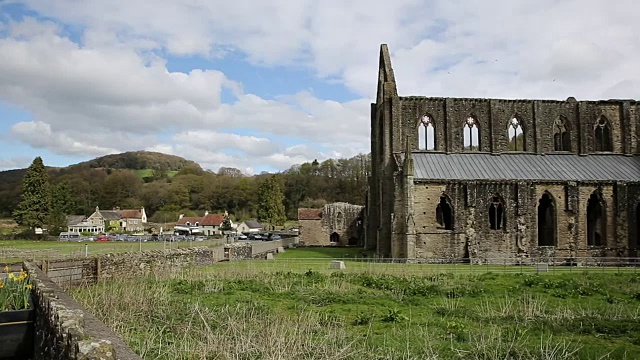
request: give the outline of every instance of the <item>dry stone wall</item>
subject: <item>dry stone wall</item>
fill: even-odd
[[[67,295],[58,285],[48,278],[36,264],[26,262],[23,267],[29,274],[33,287],[34,305],[36,312],[34,351],[33,360],[63,359],[68,360],[109,360],[114,359],[126,360],[141,359],[124,343],[122,339]]]
[[[189,265],[206,265],[221,261],[224,257],[223,248],[196,247],[192,248],[165,250],[156,250],[139,252],[119,253],[92,256],[81,258],[47,261],[41,261],[40,266],[46,275],[56,284],[65,286],[83,283],[91,284],[104,279],[109,279],[121,276],[134,276],[145,275],[155,271],[180,268]]]

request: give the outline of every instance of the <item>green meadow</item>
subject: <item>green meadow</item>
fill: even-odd
[[[310,249],[291,249],[272,260],[235,261],[158,273],[151,277],[117,279],[69,290],[72,295],[117,332],[145,359],[640,359],[640,272],[577,268],[538,274],[519,267],[503,267],[385,264],[361,261],[362,249]],[[336,257],[344,258],[347,269],[331,270],[328,264]]]

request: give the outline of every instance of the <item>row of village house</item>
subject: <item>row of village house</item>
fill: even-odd
[[[119,233],[142,233],[148,227],[147,218],[144,207],[137,209],[122,209],[116,208],[112,210],[100,210],[97,206],[95,210],[90,216],[78,215],[72,215],[68,217],[68,233],[83,233],[100,234],[108,232]],[[195,235],[218,235],[222,234],[221,226],[225,218],[226,214],[210,214],[206,211],[203,217],[184,217],[181,214],[176,224],[172,224],[175,232],[182,234]],[[254,220],[250,220],[237,224],[231,223],[232,231],[240,233],[256,233],[262,231],[262,225],[258,222]]]

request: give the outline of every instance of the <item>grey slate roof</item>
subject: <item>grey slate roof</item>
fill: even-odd
[[[67,221],[67,225],[70,226],[76,225],[82,222],[86,217],[85,215],[69,215],[66,217]]]
[[[624,181],[631,182],[640,181],[640,156],[631,156],[608,154],[583,156],[572,154],[534,154],[512,153],[505,154],[473,153],[457,153],[453,154],[416,152],[412,154],[414,161],[414,180],[536,180],[559,181]]]
[[[244,222],[249,228],[254,229],[260,229],[262,228],[262,224],[259,222],[255,220],[248,220]]]
[[[120,213],[116,210],[100,210],[100,214],[102,215],[105,220],[117,220],[121,219]]]

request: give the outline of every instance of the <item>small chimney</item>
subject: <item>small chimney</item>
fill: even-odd
[[[208,211],[205,211],[204,216],[206,216],[210,213]]]
[[[184,216],[184,214],[180,214],[179,217],[179,219],[177,220],[181,220]]]

